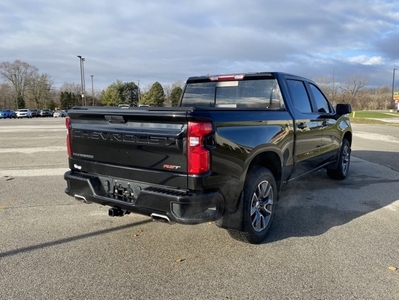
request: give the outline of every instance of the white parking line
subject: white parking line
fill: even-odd
[[[8,133],[25,132],[47,132],[45,133],[52,132],[66,132],[66,129],[48,129],[44,128],[40,129],[25,129],[21,128],[15,129],[16,128],[11,129],[7,128],[0,128],[0,132],[3,133]]]
[[[21,148],[0,148],[0,153],[17,153],[30,154],[40,152],[52,152],[65,151],[66,153],[66,146],[51,146],[47,147],[41,147]]]
[[[64,175],[64,173],[69,170],[66,168],[50,168],[52,169],[46,168],[48,169],[32,169],[20,170],[16,169],[4,170],[0,170],[0,177],[24,177],[43,176],[55,176]]]
[[[381,141],[393,143],[399,143],[399,140],[394,137],[389,135],[385,135],[369,133],[365,132],[357,131],[353,133],[354,136],[359,137],[363,139],[366,139],[376,141]]]

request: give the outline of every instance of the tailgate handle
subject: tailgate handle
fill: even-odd
[[[107,121],[111,123],[126,123],[126,120],[122,117],[124,116],[112,115],[106,115],[104,116]]]

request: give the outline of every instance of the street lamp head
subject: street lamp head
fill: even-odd
[[[80,55],[76,56],[81,59],[83,57]]]

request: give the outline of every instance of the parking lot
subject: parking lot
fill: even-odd
[[[225,231],[210,223],[192,226],[174,225],[153,222],[147,217],[131,214],[121,218],[108,218],[107,209],[96,204],[85,205],[64,194],[65,185],[63,174],[67,169],[64,118],[39,118],[41,119],[0,120],[0,299],[399,299],[399,249],[399,128],[379,126],[354,125],[353,151],[349,178],[344,181],[331,181],[323,170],[288,185],[281,194],[275,221],[266,242],[260,245],[244,244],[231,239]]]
[[[67,111],[63,110],[56,110],[54,111],[50,109],[20,109],[13,111],[15,110],[9,109],[2,109],[4,110],[0,110],[0,119],[14,119],[33,118],[54,117],[66,117],[67,115]]]

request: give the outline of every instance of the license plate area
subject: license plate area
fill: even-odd
[[[132,187],[129,182],[120,181],[114,180],[113,183],[113,197],[116,199],[128,202],[134,202],[137,197]]]
[[[122,201],[133,203],[135,203],[141,191],[147,187],[148,185],[143,184],[138,182],[112,178],[106,177],[100,177],[100,180],[105,191],[108,197],[116,199]]]

